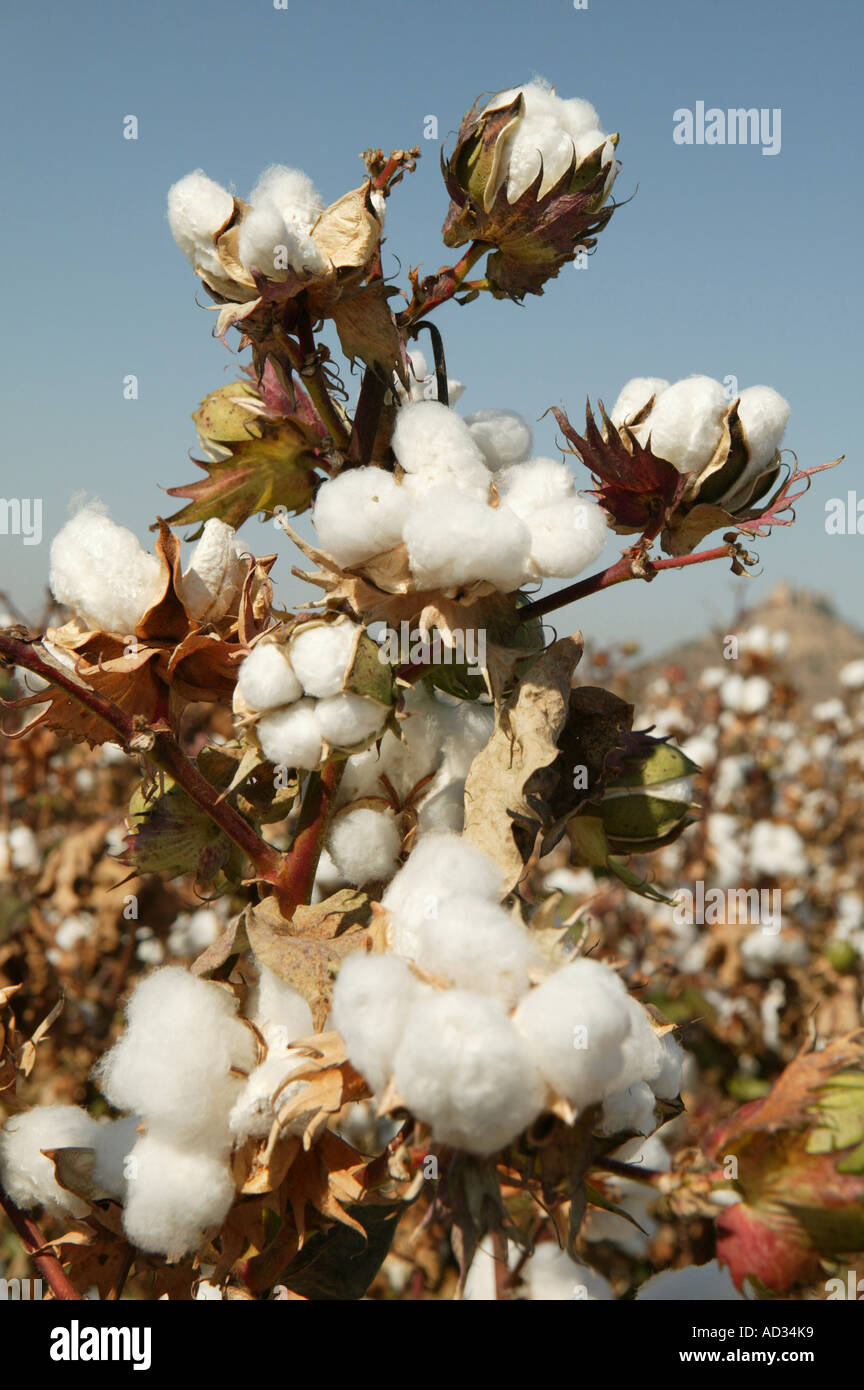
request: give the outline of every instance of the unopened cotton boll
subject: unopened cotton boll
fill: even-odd
[[[158,559],[144,550],[132,532],[115,524],[99,507],[92,505],[81,509],[61,530],[52,542],[49,581],[55,599],[75,610],[79,616],[95,628],[126,634],[132,633],[147,611],[159,599],[167,581],[167,573]]]
[[[319,489],[312,512],[312,521],[321,544],[341,566],[350,566],[399,545],[411,502],[408,491],[397,483],[393,475],[380,468],[370,466],[349,470],[326,482]]]
[[[392,955],[358,953],[349,956],[341,965],[333,991],[333,1004],[330,1022],[344,1039],[349,1060],[366,1079],[371,1089],[378,1094],[384,1091],[392,1073],[395,1054],[400,1043],[412,1008],[422,993],[421,984],[403,961]]]
[[[441,903],[456,893],[468,893],[490,900],[497,900],[501,895],[501,871],[492,859],[458,835],[437,832],[427,834],[415,845],[406,863],[389,886],[382,899],[382,904],[391,916],[397,951],[411,957],[419,947],[423,924],[435,919]]]
[[[361,807],[336,816],[332,824],[328,839],[328,849],[334,863],[345,878],[356,885],[389,880],[397,869],[402,843],[402,836],[394,812]]]
[[[360,628],[355,622],[341,622],[304,627],[293,636],[289,645],[289,653],[293,668],[306,694],[321,699],[341,692],[356,649]]]
[[[425,923],[416,960],[420,967],[431,974],[445,976],[456,986],[497,997],[511,1007],[529,987],[531,967],[537,963],[537,956],[528,931],[501,907],[475,895],[455,894],[441,904],[436,918]]]
[[[655,456],[668,460],[681,474],[696,471],[708,463],[721,439],[723,418],[727,409],[727,401],[721,383],[705,376],[694,376],[675,383],[663,392],[655,403],[647,422],[651,449]]]
[[[292,1071],[309,1059],[300,1052],[287,1051],[267,1058],[254,1069],[243,1088],[229,1116],[229,1129],[240,1141],[252,1136],[261,1137],[268,1134],[278,1111],[299,1095],[308,1085],[307,1081],[286,1081]],[[287,1125],[287,1132],[302,1133],[305,1119],[301,1116]]]
[[[569,578],[576,576],[597,559],[605,544],[608,533],[606,513],[595,503],[574,495],[555,505],[536,511],[528,522],[531,536],[530,558],[539,576]]]
[[[392,445],[399,463],[407,474],[424,473],[443,479],[453,477],[454,459],[458,460],[458,472],[466,484],[477,483],[488,485],[490,480],[483,454],[465,421],[447,406],[434,400],[407,403],[397,413]]]
[[[323,755],[323,741],[316,717],[314,699],[303,698],[288,706],[266,715],[257,722],[256,731],[262,750],[267,758],[276,765],[303,770],[313,770],[320,765]]]
[[[207,1231],[222,1224],[234,1200],[234,1185],[226,1162],[208,1153],[181,1148],[162,1132],[152,1131],[138,1139],[128,1159],[129,1172],[123,1216],[123,1227],[129,1241],[139,1249],[177,1259],[195,1250],[202,1244]]]
[[[490,1154],[518,1136],[542,1112],[547,1088],[500,1000],[465,990],[432,991],[412,1008],[395,1059],[393,1074],[394,1087],[412,1114],[431,1127],[436,1140],[476,1154]]]
[[[172,186],[168,193],[167,208],[169,225],[176,243],[194,265],[199,265],[206,270],[217,270],[221,267],[214,249],[214,238],[232,217],[234,210],[234,199],[226,189],[208,177],[199,169],[187,175]]]
[[[373,700],[351,692],[326,697],[317,702],[316,717],[321,735],[332,748],[351,748],[364,743],[380,732],[388,717],[389,709]]]
[[[790,405],[777,391],[767,386],[755,386],[746,388],[741,392],[738,407],[738,415],[747,437],[751,457],[745,476],[748,480],[760,469],[766,466],[777,452],[781,444],[790,413]]]
[[[465,422],[484,457],[487,467],[493,472],[526,461],[530,456],[532,445],[532,431],[522,416],[513,411],[496,409],[483,409],[465,417]]]
[[[64,1188],[56,1180],[54,1164],[42,1151],[73,1147],[93,1148],[100,1125],[88,1113],[79,1107],[66,1105],[40,1106],[9,1118],[0,1130],[0,1181],[10,1197],[24,1211],[44,1204],[51,1212],[64,1211],[78,1217],[86,1215],[88,1204]]]
[[[610,413],[611,422],[617,426],[624,425],[643,410],[653,396],[655,400],[671,385],[666,379],[646,377],[636,377],[627,382],[621,390]]]
[[[257,645],[244,660],[239,669],[237,688],[239,694],[252,711],[265,711],[295,702],[303,695],[303,689],[295,674],[286,649],[274,642],[264,642]]]
[[[236,604],[249,566],[248,557],[244,557],[233,528],[215,517],[205,523],[203,533],[194,550],[179,587],[181,597],[194,618],[202,621],[217,622]]]
[[[502,592],[509,593],[519,588],[527,574],[530,535],[524,523],[506,507],[491,508],[478,499],[462,495],[454,487],[438,486],[429,491],[422,506],[408,519],[403,534],[417,588],[453,588],[480,580],[488,581]]]
[[[514,1022],[527,1044],[536,1063],[552,1086],[579,1110],[602,1099],[609,1085],[619,1075],[624,1064],[624,1045],[631,1032],[631,1017],[626,989],[618,976],[607,967],[588,959],[580,959],[565,966],[525,995],[514,1014]]]

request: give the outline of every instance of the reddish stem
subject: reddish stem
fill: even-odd
[[[335,807],[335,799],[344,769],[344,761],[327,763],[321,772],[312,774],[308,783],[291,849],[284,859],[280,879],[280,908],[284,916],[290,917],[298,906],[310,897],[323,844]]]
[[[399,326],[404,329],[415,323],[429,312],[454,296],[462,287],[468,273],[482,256],[491,249],[491,244],[478,241],[473,241],[456,265],[442,268],[435,276],[424,280],[422,286],[425,296],[420,303],[412,303],[399,317]]]
[[[640,578],[651,579],[658,571],[685,567],[733,555],[736,551],[730,542],[712,549],[684,556],[655,560],[645,559],[645,574],[634,571],[634,555],[632,550],[627,552],[616,562],[605,570],[526,605],[519,610],[519,616],[522,622],[541,617],[567,604],[631,579]]]
[[[0,1204],[37,1267],[45,1277],[56,1299],[63,1301],[78,1301],[81,1297],[70,1281],[56,1256],[45,1251],[46,1241],[37,1225],[19,1209],[0,1185]]]

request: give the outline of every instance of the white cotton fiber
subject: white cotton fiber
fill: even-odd
[[[755,714],[767,708],[771,699],[771,685],[764,677],[758,676],[745,677],[736,673],[725,677],[719,688],[720,700],[725,708],[741,714]]]
[[[613,424],[620,426],[630,420],[641,411],[652,397],[658,398],[671,384],[665,379],[646,377],[636,377],[627,382],[621,390],[610,413],[610,418]]]
[[[258,970],[258,981],[251,991],[247,1005],[247,1015],[262,1032],[270,1050],[285,1051],[296,1039],[309,1036],[315,1031],[310,1006],[299,991],[282,979],[261,962],[256,962]]]
[[[382,905],[391,915],[397,950],[411,957],[419,946],[424,923],[435,920],[444,901],[455,894],[466,893],[496,901],[501,895],[501,871],[491,858],[457,834],[429,833],[416,844],[407,861],[382,897]]]
[[[127,1006],[128,1028],[117,1044],[100,1060],[94,1072],[107,1099],[119,1108],[134,1111],[157,1124],[177,1142],[200,1144],[217,1150],[225,1144],[227,1117],[243,1082],[230,1071],[234,1068],[248,1072],[256,1062],[256,1046],[252,1032],[236,1016],[236,1002],[226,988],[198,978],[178,967],[167,967],[153,973],[138,985]]]
[[[409,474],[424,474],[430,480],[449,481],[458,478],[467,487],[488,487],[490,478],[483,454],[464,420],[448,407],[435,400],[406,403],[397,413],[392,446],[402,468]]]
[[[656,1097],[669,1100],[676,1098],[681,1091],[683,1065],[685,1058],[684,1051],[672,1032],[663,1035],[660,1041],[662,1054],[661,1069],[655,1078],[649,1083]]]
[[[716,1259],[702,1265],[692,1265],[682,1268],[665,1270],[648,1278],[637,1290],[636,1299],[640,1301],[698,1301],[710,1303],[717,1301],[741,1301],[743,1296],[736,1288],[728,1269],[721,1267]]]
[[[495,479],[502,500],[511,511],[521,518],[530,526],[534,516],[538,511],[554,507],[576,496],[575,481],[569,468],[561,462],[546,458],[536,458],[527,463],[512,466],[502,471]]]
[[[397,869],[402,842],[402,836],[394,812],[360,807],[336,816],[329,831],[328,850],[339,871],[350,882],[356,885],[389,880]]]
[[[437,777],[418,806],[416,833],[418,837],[433,832],[450,832],[461,833],[464,827],[465,808],[464,803],[464,780],[449,781],[437,788]]]
[[[249,566],[249,558],[244,558],[234,528],[214,517],[205,522],[203,533],[192,554],[187,568],[178,587],[183,600],[193,617],[201,621],[217,622],[236,606]]]
[[[579,1110],[602,1099],[609,1085],[620,1072],[624,1063],[624,1044],[631,1031],[631,1020],[626,989],[618,976],[605,965],[581,958],[565,966],[529,992],[521,1001],[514,1016],[515,1025],[525,1039],[536,1062],[551,1085]]]
[[[530,559],[538,576],[568,578],[576,576],[597,559],[605,544],[608,533],[606,513],[595,502],[574,495],[555,505],[536,510],[528,522],[531,540]]]
[[[132,633],[148,609],[159,599],[167,581],[167,573],[157,558],[144,550],[132,532],[113,523],[99,505],[91,504],[78,512],[59,532],[51,546],[49,583],[56,599],[72,608],[93,627],[125,634]]]
[[[675,383],[662,393],[653,408],[647,422],[651,448],[655,455],[668,461],[681,473],[697,471],[708,463],[721,439],[723,418],[728,406],[723,388],[717,381],[705,376],[694,376]]]
[[[411,1009],[395,1059],[393,1078],[395,1087],[411,1113],[430,1126],[437,1141],[478,1154],[492,1153],[519,1135],[537,1116],[544,1106],[546,1087],[500,1000],[465,990],[432,991]]]
[[[424,923],[416,959],[419,966],[429,973],[446,977],[456,986],[497,997],[511,1007],[529,987],[531,969],[539,960],[526,928],[495,903],[472,894],[454,894],[441,904],[436,918]]]
[[[129,1241],[140,1249],[178,1259],[202,1245],[207,1230],[222,1225],[234,1198],[234,1185],[226,1162],[209,1154],[179,1147],[161,1132],[151,1132],[138,1138],[129,1160],[130,1171],[123,1214],[123,1227]]]
[[[524,116],[504,137],[500,179],[507,178],[507,199],[512,204],[523,194],[537,176],[542,163],[544,174],[538,196],[543,196],[567,170],[575,156],[580,159],[607,139],[599,126],[596,112],[589,102],[577,98],[565,101],[557,97],[549,85],[538,79],[522,87],[497,94],[485,109],[494,109],[511,102],[520,90],[523,96]],[[608,154],[604,150],[604,159],[612,159],[611,143]]]
[[[341,566],[349,566],[393,548],[401,542],[403,528],[411,503],[409,493],[395,481],[393,475],[380,468],[370,466],[346,471],[320,486],[312,512],[312,521],[322,546]]]
[[[422,504],[408,520],[403,533],[415,581],[419,589],[454,588],[480,580],[486,580],[503,592],[512,592],[524,582],[527,570],[530,536],[526,525],[506,507],[491,508],[475,497],[463,496],[453,487],[439,486],[430,490]]]
[[[267,204],[275,206],[284,218],[296,221],[299,226],[308,231],[324,210],[324,203],[312,181],[303,171],[282,165],[272,165],[263,171],[250,195],[249,201],[252,206]]]
[[[397,377],[394,378],[398,397],[402,400],[420,401],[422,400],[438,400],[437,378],[434,371],[430,371],[424,354],[418,350],[408,351],[408,358],[410,366],[409,381],[407,391]],[[447,377],[448,402],[451,408],[464,393],[465,387],[460,381]]]
[[[313,770],[320,765],[323,755],[323,742],[316,717],[314,699],[303,698],[290,705],[262,717],[255,727],[264,756],[278,766],[283,766],[303,770]]]
[[[552,1242],[544,1242],[537,1247],[524,1266],[522,1277],[527,1287],[529,1298],[534,1301],[610,1301],[614,1299],[613,1286],[601,1275],[592,1269],[571,1259],[567,1253]]]
[[[744,389],[740,394],[738,414],[747,436],[751,457],[745,476],[749,479],[770,462],[781,444],[790,413],[790,407],[787,401],[770,386],[752,386]]]
[[[610,1081],[608,1091],[615,1092],[628,1088],[637,1083],[645,1082],[653,1086],[654,1079],[660,1074],[664,1059],[664,1054],[660,1039],[652,1026],[646,1010],[638,1000],[627,994],[626,1007],[630,1017],[630,1030],[622,1045],[622,1065]]]
[[[38,841],[32,829],[24,824],[13,825],[8,831],[0,831],[0,871],[7,872],[11,868],[26,873],[36,873],[41,865],[41,854]]]
[[[189,174],[174,184],[169,191],[167,201],[168,222],[175,242],[194,265],[200,265],[203,269],[218,272],[221,268],[214,246],[214,237],[232,217],[234,209],[234,199],[226,189],[208,177],[199,169]]]
[[[356,649],[360,630],[358,624],[348,621],[304,627],[293,636],[289,645],[289,652],[293,668],[306,694],[321,699],[341,692]]]
[[[480,448],[488,468],[494,472],[506,467],[526,461],[530,456],[532,445],[532,431],[523,417],[514,411],[495,409],[484,409],[464,417],[473,438]]]
[[[300,1094],[309,1083],[305,1081],[286,1082],[286,1078],[308,1059],[301,1051],[289,1052],[268,1057],[254,1069],[243,1088],[229,1116],[229,1127],[233,1135],[241,1141],[251,1136],[261,1137],[268,1134],[277,1112]],[[302,1115],[287,1125],[287,1132],[302,1132],[304,1125]]]
[[[239,669],[237,690],[251,710],[260,711],[272,709],[295,702],[303,695],[302,687],[294,672],[287,650],[282,646],[273,642],[258,643],[244,660]]]
[[[14,1202],[25,1211],[44,1204],[53,1214],[61,1210],[80,1217],[87,1214],[88,1205],[58,1184],[55,1175],[54,1163],[41,1151],[72,1147],[93,1148],[100,1125],[82,1108],[68,1105],[51,1105],[37,1107],[9,1118],[0,1130],[0,1182]]]
[[[372,1091],[379,1094],[384,1091],[392,1073],[394,1057],[404,1032],[411,1008],[420,996],[421,986],[406,964],[393,955],[357,953],[348,956],[341,966],[334,986],[331,1025],[343,1036],[350,1062],[366,1079]]]
[[[141,1122],[137,1113],[99,1124],[90,1145],[96,1154],[93,1177],[98,1186],[118,1200],[123,1200],[126,1178],[126,1161],[138,1139],[138,1127]]]
[[[806,863],[807,856],[805,844],[797,830],[791,825],[770,821],[757,821],[752,827],[749,840],[749,862],[753,874],[779,877],[799,875]]]
[[[357,694],[347,692],[320,699],[316,706],[316,717],[321,735],[332,748],[351,748],[364,743],[381,730],[389,715],[389,709],[373,700]]]
[[[238,232],[238,258],[248,271],[256,270],[270,280],[284,279],[293,266],[298,250],[294,236],[286,227],[284,219],[276,207],[270,204],[250,207],[243,219]]]
[[[606,1096],[603,1102],[599,1129],[601,1133],[609,1136],[625,1131],[631,1131],[643,1135],[650,1135],[656,1127],[655,1106],[655,1094],[646,1082],[636,1082],[626,1089],[613,1092]]]

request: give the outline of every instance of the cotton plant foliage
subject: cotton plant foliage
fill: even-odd
[[[0,1179],[12,1203],[75,1228],[68,1263],[107,1297],[118,1250],[133,1252],[124,1278],[177,1297],[308,1297],[307,1242],[323,1296],[359,1298],[419,1241],[434,1240],[438,1288],[472,1297],[471,1259],[519,1238],[522,1297],[561,1299],[574,1281],[592,1298],[620,1297],[623,1286],[576,1255],[583,1213],[616,1214],[605,1157],[645,1140],[680,1111],[689,1055],[642,978],[639,951],[613,952],[588,911],[597,894],[620,882],[642,901],[671,904],[646,859],[673,851],[698,812],[698,763],[665,732],[638,727],[629,702],[581,677],[584,639],[543,626],[546,613],[615,582],[656,576],[659,544],[667,566],[725,557],[740,575],[754,562],[745,545],[785,518],[800,472],[781,452],[790,406],[771,386],[748,386],[733,397],[708,376],[634,378],[578,432],[557,406],[558,450],[508,397],[462,411],[463,384],[448,375],[443,343],[428,316],[448,298],[522,300],[550,289],[563,266],[597,246],[614,209],[618,142],[589,102],[535,80],[475,101],[442,165],[449,202],[441,235],[462,259],[430,276],[412,270],[404,299],[383,275],[385,206],[421,152],[365,150],[363,183],[339,195],[293,165],[271,164],[244,199],[195,169],[168,190],[167,225],[213,306],[217,336],[234,331],[249,360],[194,411],[202,477],[167,490],[185,504],[145,545],[95,501],[82,505],[52,539],[49,584],[63,618],[38,640],[0,633],[0,653],[33,684],[8,706],[36,726],[100,747],[102,771],[139,769],[125,825],[107,827],[111,853],[130,873],[132,903],[159,877],[187,895],[165,941],[133,915],[131,963],[105,1043],[90,1058],[93,1105],[27,1105],[20,1095],[54,1015],[23,1044],[0,991],[0,1093],[15,1095],[0,1133]],[[742,839],[725,809],[751,770],[727,759],[705,834],[755,878],[794,879],[806,848],[798,834],[766,818]],[[692,728],[688,748],[714,760],[721,718],[756,728],[773,694],[759,666],[778,655],[768,632],[753,637],[742,674],[719,672],[714,733]],[[39,841],[16,825],[0,836],[0,869],[62,894],[82,874],[72,845],[73,872],[42,865]],[[50,921],[49,965],[100,946],[98,908],[68,904]],[[802,942],[791,936],[740,945],[748,979],[802,960]],[[307,595],[293,612],[280,606],[269,573],[278,553],[289,554]],[[721,1178],[705,1162],[695,1175],[703,1212]],[[632,538],[605,571],[593,569],[617,534]],[[713,556],[693,552],[716,529],[725,542]],[[848,693],[864,685],[857,661],[841,677]],[[361,1235],[366,1255],[347,1260],[343,1242]],[[651,1168],[652,1200],[672,1161]],[[302,536],[289,518],[309,512]]]

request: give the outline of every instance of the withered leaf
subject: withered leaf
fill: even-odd
[[[351,926],[337,936],[341,920],[339,913],[331,915],[332,929],[330,937],[297,935],[292,926],[281,916],[275,898],[269,898],[245,912],[246,932],[251,948],[257,959],[301,993],[310,1005],[315,1029],[321,1029],[329,1011],[335,974],[342,960],[355,951],[366,949],[371,939],[368,929],[357,925]]]

